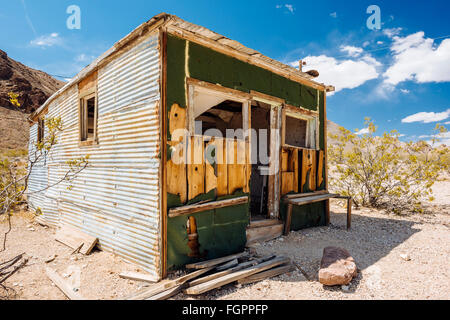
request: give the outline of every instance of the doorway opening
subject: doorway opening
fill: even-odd
[[[258,101],[252,101],[251,110],[251,127],[252,131],[251,146],[252,163],[251,166],[250,193],[251,202],[250,203],[251,221],[263,220],[268,218],[268,196],[269,174],[270,140],[270,114],[271,106],[266,103]]]

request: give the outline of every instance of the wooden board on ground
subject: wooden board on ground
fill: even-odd
[[[225,263],[232,260],[240,258],[248,254],[246,252],[242,252],[240,253],[231,255],[224,257],[219,258],[200,262],[189,264],[188,263],[185,267],[189,269],[200,269],[207,268],[219,265],[220,264]]]
[[[143,289],[137,292],[131,294],[121,299],[122,300],[144,300],[164,292],[170,289],[184,285],[186,282],[196,278],[205,273],[212,270],[215,267],[210,267],[212,268],[207,268],[195,271],[179,278],[172,280],[164,280],[157,283],[148,288]]]
[[[184,291],[188,294],[196,295],[204,293],[211,290],[233,282],[238,280],[249,276],[272,268],[290,262],[290,258],[280,257],[276,258],[268,261],[251,267],[240,271],[235,272],[213,280],[188,288]]]
[[[221,271],[232,268],[238,265],[239,264],[238,259],[235,259],[217,267],[216,268],[217,271]]]
[[[247,268],[272,259],[276,257],[275,255],[270,255],[272,256],[268,256],[261,258],[241,263],[235,267],[219,272],[214,273],[204,277],[196,279],[190,282],[189,281],[189,286],[195,286],[199,284],[207,282],[232,273],[237,271],[242,270]]]
[[[283,231],[283,223],[278,223],[278,224],[266,226],[255,228],[248,228],[246,231],[247,240],[247,244],[245,245],[249,245],[258,241],[267,241],[278,237],[282,235]]]
[[[46,269],[46,273],[47,275],[53,282],[69,299],[74,300],[86,300],[76,291],[77,290],[73,287],[60,276],[56,271],[52,269],[47,267]]]
[[[169,298],[181,292],[182,289],[184,285],[180,285],[162,292],[147,298],[144,300],[164,300]]]
[[[248,284],[260,281],[265,279],[270,278],[286,273],[293,271],[295,269],[293,265],[291,264],[287,264],[289,265],[285,265],[278,267],[262,272],[253,275],[242,279],[238,279],[238,283],[243,284]]]
[[[55,239],[56,240],[72,248],[73,249],[77,249],[81,246],[80,252],[85,255],[89,254],[96,244],[98,239],[79,230],[67,225],[64,225],[56,232]]]
[[[154,283],[157,283],[158,281],[155,277],[147,274],[144,274],[136,272],[123,272],[119,274],[120,279],[121,278],[139,281]]]

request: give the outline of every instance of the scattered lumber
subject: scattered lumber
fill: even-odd
[[[248,277],[241,279],[238,280],[238,283],[243,284],[248,284],[256,282],[258,282],[265,279],[270,278],[286,273],[290,272],[294,270],[294,266],[292,264],[288,264],[258,273]]]
[[[276,257],[275,255],[271,255],[265,257],[245,262],[242,263],[233,268],[220,272],[215,273],[189,282],[190,287],[203,283],[207,282],[232,273],[253,266],[257,265],[257,264],[265,262],[272,259]]]
[[[123,272],[119,274],[119,277],[125,279],[140,281],[153,283],[157,283],[158,281],[155,277],[147,274],[144,274],[136,272]]]
[[[217,271],[222,271],[236,266],[240,263],[238,263],[238,259],[235,259],[217,267],[216,268]]]
[[[206,261],[189,264],[188,263],[185,267],[189,269],[201,269],[210,267],[218,265],[236,259],[246,256],[247,254],[246,252],[242,252],[240,253],[231,255],[224,257],[219,258]]]
[[[51,227],[49,225],[42,216],[36,216],[34,220],[40,225],[49,228],[47,227]]]
[[[188,281],[194,279],[199,276],[212,270],[214,267],[209,268],[201,269],[188,274],[179,278],[172,280],[165,280],[161,281],[150,287],[139,291],[123,298],[123,300],[141,300],[150,299],[150,298],[167,291],[170,289],[178,288],[181,290],[183,285]]]
[[[89,254],[96,244],[98,239],[68,225],[64,225],[57,231],[55,236],[55,240],[64,244],[70,247],[75,250],[74,252],[78,251],[85,255]]]
[[[53,282],[69,299],[74,300],[85,300],[77,291],[77,289],[73,287],[62,278],[56,271],[52,269],[47,267],[46,269],[46,273],[47,275]]]
[[[164,300],[169,298],[181,292],[183,287],[186,286],[183,284],[167,290],[160,293],[152,296],[146,299],[147,300]]]
[[[216,279],[187,288],[185,291],[187,294],[196,295],[204,293],[211,290],[233,282],[238,280],[252,275],[272,268],[280,265],[285,264],[290,262],[290,258],[280,257],[276,257],[276,258],[236,272],[220,277]]]

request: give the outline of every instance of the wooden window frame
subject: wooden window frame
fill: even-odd
[[[45,120],[43,117],[39,117],[38,119],[37,132],[37,143],[41,143],[43,140],[45,136]]]
[[[79,134],[79,146],[81,147],[85,146],[89,146],[98,144],[98,97],[96,88],[91,88],[93,89],[83,91],[79,94],[78,101],[78,112]],[[85,124],[87,123],[87,110],[83,110],[86,108],[87,99],[88,100],[92,98],[96,99],[95,100],[94,123],[94,133],[92,138],[86,138],[86,140],[82,140],[83,138],[83,132],[84,130],[82,122]],[[81,119],[84,114],[84,121]]]
[[[319,132],[320,130],[319,117],[318,113],[314,112],[306,112],[300,109],[296,110],[292,108],[283,108],[282,115],[282,134],[281,132],[282,146],[287,147],[301,149],[319,150]],[[307,122],[306,129],[306,137],[305,139],[306,143],[305,147],[294,146],[292,145],[286,144],[285,137],[286,139],[286,117],[290,117],[303,120]],[[315,125],[314,132],[311,125],[314,121]],[[314,146],[312,146],[312,142],[314,142]]]
[[[237,102],[242,103],[242,117],[243,121],[242,125],[242,129],[244,133],[244,141],[248,142],[250,138],[250,130],[249,126],[250,120],[250,115],[249,113],[252,99],[251,95],[245,93],[237,90],[228,88],[191,78],[186,79],[188,101],[187,106],[186,128],[191,136],[195,136],[195,119],[193,110],[194,106],[194,96],[196,92],[213,95]],[[226,141],[226,136],[222,138]]]

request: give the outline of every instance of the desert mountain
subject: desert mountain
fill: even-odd
[[[5,51],[0,50],[0,149],[18,149],[26,148],[29,128],[27,121],[27,114],[34,111],[45,102],[47,98],[64,85],[64,82],[55,79],[44,72],[30,68],[8,57]],[[11,92],[18,94],[18,100],[21,105],[20,110],[10,104],[8,93]]]

